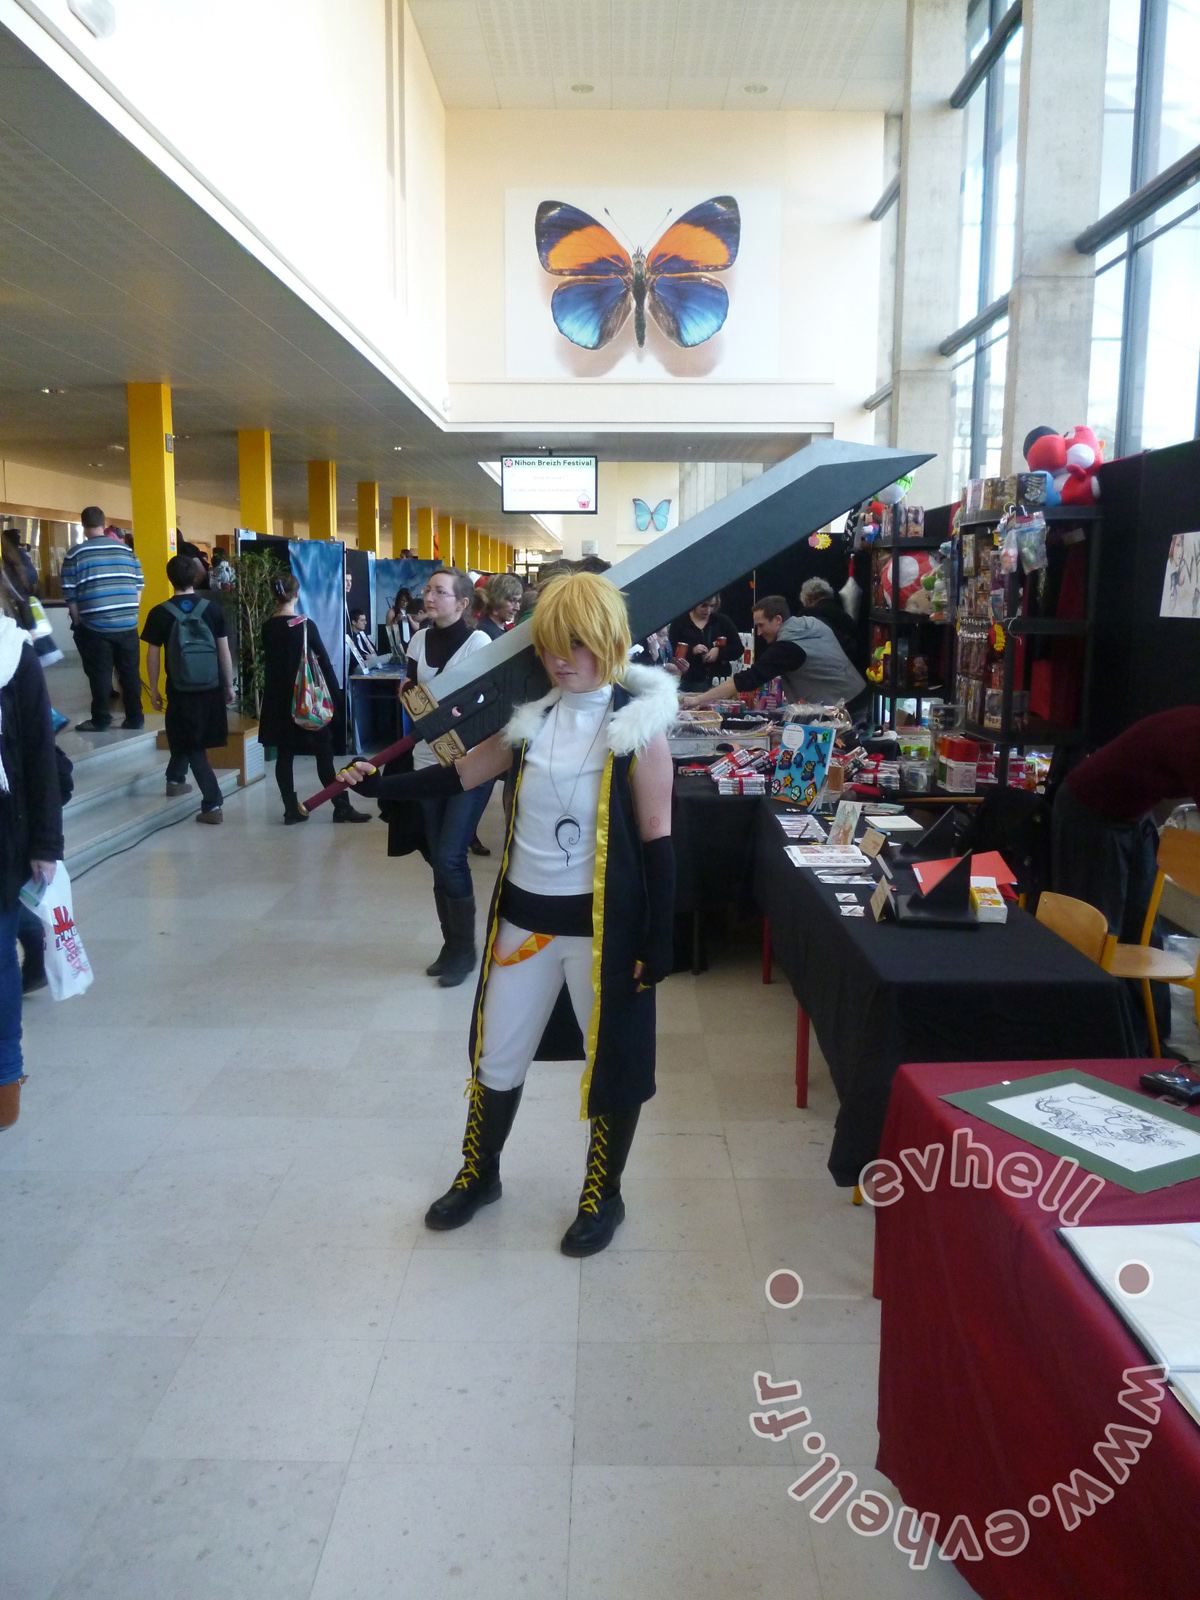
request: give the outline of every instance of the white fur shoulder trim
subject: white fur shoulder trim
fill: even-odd
[[[678,693],[675,677],[660,668],[626,664],[621,681],[633,698],[611,716],[607,742],[614,755],[626,755],[641,750],[658,734],[667,731],[675,722],[678,710]],[[544,697],[516,708],[504,730],[504,741],[513,748],[532,739],[540,729],[547,713],[561,697],[561,691],[553,689]]]
[[[510,717],[503,734],[504,742],[514,748],[532,739],[541,727],[544,717],[561,696],[561,691],[557,687],[538,700],[526,703],[516,708]]]
[[[646,747],[655,736],[668,730],[675,722],[678,711],[678,692],[676,679],[662,668],[626,664],[621,681],[633,698],[613,715],[609,724],[608,747],[617,755],[631,754]]]

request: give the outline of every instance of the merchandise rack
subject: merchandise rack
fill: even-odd
[[[929,683],[922,689],[896,683],[896,668],[899,658],[898,645],[902,629],[945,628],[949,619],[934,621],[930,616],[890,609],[870,609],[868,620],[871,625],[887,627],[891,644],[890,671],[885,668],[882,682],[871,685],[879,712],[876,726],[896,728],[896,704],[898,700],[913,699],[917,702],[917,721],[921,720],[921,702],[937,698],[941,690],[939,685]],[[894,598],[899,592],[899,560],[902,555],[937,550],[951,537],[951,506],[925,509],[926,536],[920,539],[891,538],[876,541],[861,548],[869,552],[880,550],[892,553],[891,589]],[[952,681],[952,673],[945,673],[946,678]]]
[[[1066,747],[1082,743],[1090,720],[1098,583],[1101,560],[1102,511],[1099,506],[1058,506],[1040,508],[1048,526],[1087,528],[1088,547],[1085,614],[1081,620],[1022,615],[1026,574],[1019,572],[1006,575],[1003,625],[1006,639],[1003,661],[1001,727],[988,728],[968,720],[963,723],[966,736],[995,745],[997,753],[997,786],[1006,786],[1010,751],[1047,747]],[[1021,728],[1013,728],[1012,701],[1015,688],[1016,650],[1006,645],[1008,638],[1077,637],[1085,641],[1076,725],[1066,727],[1030,715]],[[998,511],[987,511],[959,518],[959,532],[997,527],[1003,515]],[[955,565],[956,613],[962,586],[961,546],[956,539]],[[1027,689],[1032,661],[1026,654],[1021,689]],[[952,677],[957,682],[957,628]]]

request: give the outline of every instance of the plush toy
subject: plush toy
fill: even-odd
[[[877,684],[881,684],[883,680],[885,658],[891,654],[891,644],[890,640],[874,648],[870,664],[867,666],[865,675],[868,681]]]
[[[1100,483],[1093,470],[1102,463],[1102,448],[1093,430],[1081,425],[1071,428],[1064,437],[1066,448],[1067,475],[1061,487],[1062,503],[1066,505],[1081,506],[1094,504],[1100,498]]]
[[[932,564],[930,552],[920,552],[900,555],[897,562],[899,583],[898,598],[893,602],[892,587],[893,563],[889,558],[885,563],[880,576],[880,582],[884,607],[916,612],[928,611],[929,607],[927,591],[922,587],[923,580],[930,571]]]

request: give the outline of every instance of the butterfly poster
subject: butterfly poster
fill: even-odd
[[[581,378],[660,382],[674,378],[743,381],[777,376],[779,340],[780,206],[777,190],[582,190],[551,184],[540,190],[509,190],[506,195],[506,370],[511,379]]]
[[[663,533],[671,524],[672,499],[664,498],[652,505],[642,498],[634,496],[633,501],[633,512],[636,529],[641,532]]]

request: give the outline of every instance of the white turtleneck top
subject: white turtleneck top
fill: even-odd
[[[526,748],[506,880],[528,893],[546,896],[587,895],[592,893],[596,843],[596,827],[601,778],[609,752],[605,726],[611,713],[612,686],[583,693],[565,692],[543,719],[541,726]],[[579,827],[560,821],[569,815]]]

